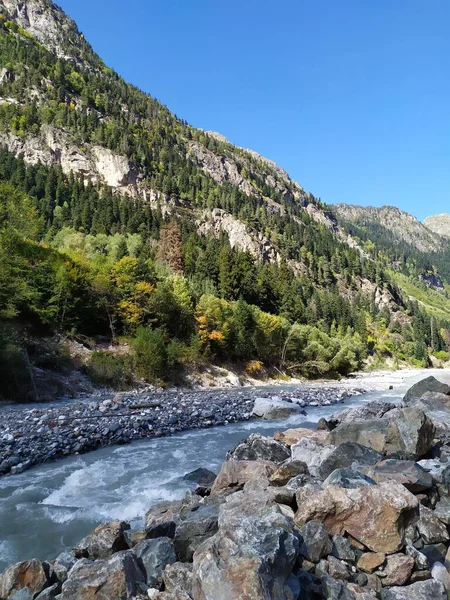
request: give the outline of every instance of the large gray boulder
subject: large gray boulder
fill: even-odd
[[[183,501],[173,501],[160,503],[150,508],[145,515],[145,526],[146,536],[149,538],[153,538],[166,537],[173,538],[176,527],[180,520],[180,513],[184,505]]]
[[[153,586],[158,586],[162,581],[163,572],[166,566],[175,563],[177,559],[173,541],[166,537],[158,538],[140,541],[132,550],[140,560],[141,566],[145,572],[148,585]]]
[[[237,501],[228,503],[222,507],[219,522],[219,530],[216,535],[199,547],[194,555],[194,575],[193,598],[200,600],[235,600],[240,597],[249,600],[273,599],[282,600],[294,600],[299,596],[298,581],[291,576],[298,555],[299,539],[295,531],[293,521],[282,514],[279,508],[275,506],[265,508],[259,511],[247,504],[248,510],[243,513],[243,506]]]
[[[92,561],[85,559],[79,560],[71,570],[68,579],[62,586],[61,600],[111,600],[115,598],[122,600],[131,600],[146,592],[147,586],[145,582],[145,576],[139,564],[138,559],[131,550],[118,552],[108,559]]]
[[[447,595],[444,587],[442,583],[434,580],[427,580],[429,581],[418,582],[407,586],[386,588],[381,593],[381,600],[447,600]]]
[[[198,506],[193,506],[192,510],[188,510],[184,517],[177,525],[174,538],[174,545],[177,557],[182,562],[190,562],[196,549],[206,540],[211,537],[217,532],[218,526],[218,515],[219,511],[218,506],[214,505],[203,504]]]
[[[406,393],[402,401],[407,405],[415,399],[421,398],[425,393],[430,392],[435,392],[450,395],[450,386],[446,384],[441,382],[434,377],[433,376],[429,376],[412,386]]]
[[[330,443],[338,445],[351,441],[368,447],[388,457],[410,460],[418,460],[427,454],[432,449],[435,432],[435,427],[432,421],[421,410],[414,408],[405,408],[391,411],[384,418],[361,421],[347,422],[342,423],[329,434]]]
[[[265,437],[259,434],[252,434],[246,439],[241,442],[232,450],[227,455],[227,459],[252,461],[259,460],[271,461],[279,464],[291,457],[291,450],[287,445],[281,442],[277,441],[270,437]]]
[[[357,443],[350,441],[342,444],[335,448],[323,462],[318,469],[320,477],[327,478],[331,473],[337,469],[342,469],[352,467],[354,463],[366,465],[374,465],[383,458],[381,454],[372,449]]]
[[[303,409],[297,404],[287,402],[282,400],[262,398],[256,398],[254,403],[253,416],[268,420],[272,420],[285,418],[295,414],[299,414],[304,413]]]
[[[129,549],[129,546],[124,533],[130,528],[128,523],[121,521],[114,521],[99,525],[94,531],[83,539],[79,543],[73,550],[75,557],[80,558],[88,558],[94,560],[101,558],[106,558],[119,551]]]
[[[379,462],[373,469],[368,469],[366,473],[373,477],[393,480],[404,485],[407,489],[413,493],[419,493],[430,489],[433,484],[433,479],[430,473],[414,461],[405,461],[394,459],[388,459]]]
[[[177,562],[166,566],[163,575],[164,586],[166,591],[170,593],[179,591],[183,591],[192,596],[193,576],[193,566],[189,563]]]
[[[301,538],[300,554],[310,561],[316,563],[318,563],[320,559],[332,553],[333,545],[329,535],[325,527],[320,520],[312,520],[299,529]]]

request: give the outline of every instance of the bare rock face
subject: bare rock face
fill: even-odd
[[[62,589],[61,600],[110,600],[114,598],[125,600],[131,600],[137,596],[142,597],[146,590],[145,576],[139,565],[136,555],[131,551],[123,551],[115,554],[107,560],[98,560],[94,562],[84,559],[77,562],[70,572],[67,580],[63,585]]]
[[[113,521],[113,522],[101,524],[90,534],[86,537],[74,548],[73,552],[77,558],[88,558],[94,560],[101,558],[106,558],[119,551],[128,549],[129,547],[125,535],[125,531],[131,527],[126,523],[121,521]]]
[[[249,600],[259,600],[263,598],[275,598],[279,600],[293,600],[297,597],[290,584],[293,568],[297,559],[299,543],[298,535],[294,531],[292,520],[284,516],[277,507],[267,508],[256,514],[243,514],[238,506],[230,507],[225,505],[220,516],[218,533],[199,548],[194,555],[194,576],[193,597],[197,600],[235,600],[240,597]]]
[[[450,238],[450,214],[444,213],[432,216],[425,219],[424,224],[427,228],[444,237]]]
[[[374,552],[394,553],[402,547],[404,533],[407,526],[416,522],[419,515],[419,505],[417,499],[402,486],[392,482],[371,486],[366,486],[349,489],[333,486],[329,486],[321,491],[300,489],[297,493],[297,503],[299,507],[294,519],[299,526],[311,520],[320,520],[332,535],[347,533]]]
[[[17,594],[22,593],[25,599],[27,593],[32,599],[50,585],[48,577],[48,568],[41,562],[37,560],[29,560],[15,565],[7,569],[0,577],[0,598],[5,599],[13,598]]]
[[[131,185],[136,185],[138,179],[138,175],[137,171],[125,156],[117,154],[106,148],[100,146],[96,146],[92,148],[92,153],[95,163],[95,168],[105,184],[113,188],[119,188]]]

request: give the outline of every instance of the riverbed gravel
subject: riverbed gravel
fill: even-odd
[[[104,398],[28,406],[4,406],[0,408],[0,475],[21,473],[32,466],[75,454],[80,454],[110,445],[126,444],[137,439],[161,437],[186,430],[223,425],[252,418],[252,412],[255,399],[259,397],[276,399],[296,403],[307,411],[308,407],[326,406],[342,402],[348,397],[368,391],[367,386],[342,389],[339,385],[318,386],[305,385],[273,390],[257,388],[247,388],[239,390],[219,390],[171,392],[167,391],[144,394],[126,393]]]

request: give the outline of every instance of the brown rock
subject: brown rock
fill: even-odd
[[[150,508],[147,512],[145,517],[146,531],[147,537],[151,538],[166,537],[173,538],[175,532],[176,526],[180,520],[180,513],[184,505],[183,501],[174,501],[170,502],[164,502]]]
[[[128,543],[125,537],[125,531],[131,528],[128,524],[122,521],[115,521],[99,525],[95,530],[81,541],[73,550],[74,555],[78,558],[88,558],[94,560],[101,558],[106,558],[119,551],[129,549]]]
[[[29,560],[12,566],[5,571],[0,577],[0,598],[8,598],[21,590],[27,589],[33,598],[51,584],[48,580],[47,573],[43,563],[37,560]]]
[[[425,544],[435,544],[449,541],[449,535],[446,526],[437,518],[432,510],[421,505],[420,508],[420,517],[417,523],[417,528]]]
[[[283,431],[279,431],[274,434],[274,439],[282,442],[289,446],[292,446],[298,443],[301,439],[306,438],[310,438],[321,444],[325,444],[327,440],[328,436],[328,431],[316,431],[311,429],[303,428],[294,428]]]
[[[395,554],[387,557],[387,563],[383,572],[387,576],[382,579],[382,586],[401,586],[406,584],[410,578],[414,565],[414,559],[410,556],[406,556],[403,554]]]
[[[277,465],[269,461],[239,461],[229,460],[223,464],[211,491],[212,495],[225,491],[232,492],[242,489],[245,484],[252,479],[269,484],[269,479],[277,469]]]
[[[385,554],[381,552],[373,553],[369,552],[362,555],[358,561],[357,566],[359,569],[367,573],[371,573],[384,564],[386,558]]]
[[[300,490],[296,493],[298,508],[295,518],[296,523],[301,526],[311,520],[319,520],[323,522],[329,532],[333,535],[347,533],[374,552],[394,553],[402,547],[405,528],[418,520],[418,503],[415,497],[403,487],[393,482],[371,486],[366,486],[350,489],[334,486],[330,486],[322,490]]]
[[[306,464],[302,461],[296,460],[292,460],[280,466],[275,472],[269,479],[270,483],[274,485],[284,486],[294,477],[308,473],[308,469]]]

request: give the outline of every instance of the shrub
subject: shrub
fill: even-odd
[[[153,330],[148,327],[140,327],[137,331],[136,336],[132,343],[134,351],[135,366],[136,374],[148,382],[152,382],[159,379],[164,380],[167,375],[168,369],[168,357],[165,333],[160,329]]]
[[[106,386],[114,389],[125,388],[129,387],[132,383],[132,374],[130,357],[126,356],[118,356],[109,352],[97,351],[93,353],[86,370],[88,376],[92,382],[96,385]]]
[[[245,369],[246,373],[250,375],[259,375],[261,372],[263,368],[263,364],[261,361],[257,360],[253,360],[246,363]]]

